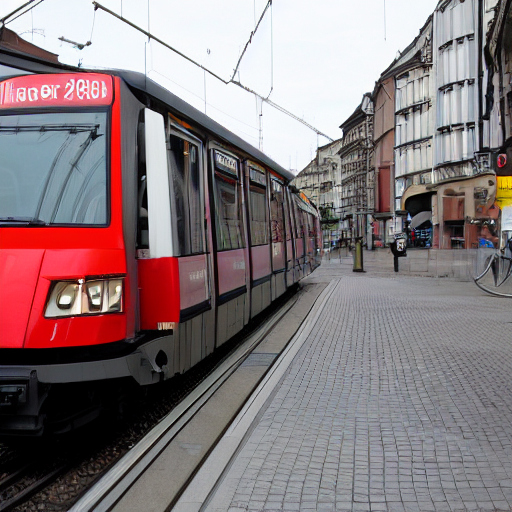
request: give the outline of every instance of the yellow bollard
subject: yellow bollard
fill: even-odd
[[[364,272],[363,265],[363,249],[362,236],[355,239],[354,261],[353,268],[353,272]]]

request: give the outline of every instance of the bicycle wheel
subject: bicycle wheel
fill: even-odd
[[[475,268],[475,273],[473,279],[476,285],[485,292],[495,296],[512,298],[512,280],[509,279],[512,273],[512,259],[504,253],[494,250],[489,255],[489,250],[478,250]]]

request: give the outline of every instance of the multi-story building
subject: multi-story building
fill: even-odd
[[[375,212],[375,174],[373,166],[373,120],[374,110],[371,94],[365,93],[361,103],[354,112],[340,127],[343,131],[342,144],[339,154],[341,161],[341,180],[340,184],[341,200],[342,238],[348,239],[352,244],[356,238],[362,238],[365,245],[370,248],[372,244],[372,234],[373,230],[371,214]]]
[[[375,167],[377,175],[376,184],[376,211],[374,215],[374,233],[377,245],[382,245],[389,242],[394,234],[408,226],[407,219],[416,227],[416,223],[421,221],[421,226],[426,228],[423,243],[428,244],[431,224],[426,215],[417,215],[425,210],[431,212],[431,192],[426,191],[426,185],[432,183],[432,143],[434,128],[433,124],[434,120],[432,106],[433,87],[432,72],[432,15],[415,39],[394,61],[382,74],[376,84],[373,94],[375,109],[374,123]]]
[[[444,249],[476,247],[480,242],[484,223],[497,216],[495,198],[498,180],[495,172],[496,154],[500,153],[499,167],[509,166],[497,172],[511,177],[506,186],[512,189],[512,62],[511,0],[441,0],[417,37],[381,75],[371,96],[366,93],[357,109],[342,125],[339,186],[324,178],[316,184],[319,190],[339,192],[342,239],[362,237],[369,247],[388,244],[397,231],[408,231],[411,243]],[[418,240],[418,229],[423,237]]]
[[[496,12],[494,19],[488,22],[490,26],[487,34],[484,54],[487,58],[484,82],[484,111],[482,119],[484,145],[497,152],[507,153],[508,165],[512,165],[512,79],[512,44],[512,19],[511,0],[487,0],[486,11]]]
[[[340,179],[341,174],[340,167],[340,158],[338,154],[343,141],[339,139],[317,149],[316,157],[299,173],[293,181],[294,185],[305,193],[318,207],[322,216],[321,222],[323,234],[324,246],[327,246],[341,238],[340,219],[341,208]]]
[[[479,219],[485,219],[492,228],[493,217],[501,229],[502,234],[501,247],[503,247],[506,239],[511,235],[512,227],[512,72],[512,0],[487,0],[485,13],[494,12],[496,16],[491,20],[484,20],[489,27],[484,48],[484,58],[487,65],[485,69],[483,97],[484,109],[481,121],[485,149],[482,153],[485,161],[495,168],[496,176],[496,189],[495,200],[491,208],[477,210],[475,224],[484,224]],[[502,215],[496,215],[498,210]]]
[[[395,123],[394,118],[394,108],[395,94],[394,77],[384,72],[376,83],[372,97],[374,104],[374,139],[373,166],[375,170],[375,211],[373,215],[373,247],[382,247],[389,243],[393,228],[394,208],[393,202],[394,194],[394,161],[393,156]]]
[[[478,225],[473,222],[495,191],[495,182],[491,168],[475,158],[485,147],[482,121],[483,109],[482,79],[484,67],[483,54],[484,21],[483,0],[441,0],[434,13],[434,64],[436,84],[435,104],[436,110],[436,128],[434,136],[434,151],[432,220],[434,228],[434,246],[444,249],[458,247],[472,247],[478,244]]]
[[[410,244],[430,247],[432,243],[432,226],[431,217],[433,192],[429,189],[433,181],[433,153],[434,121],[433,98],[435,94],[432,52],[432,24],[433,20],[432,15],[411,45],[404,51],[394,68],[395,72],[395,146],[394,151],[395,173],[395,213],[402,216],[396,220],[396,230],[405,230],[410,234]]]

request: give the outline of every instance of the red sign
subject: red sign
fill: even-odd
[[[108,105],[112,103],[113,95],[112,76],[93,73],[77,74],[26,75],[0,82],[0,108],[19,108],[28,107]]]

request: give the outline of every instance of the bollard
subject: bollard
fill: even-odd
[[[355,239],[354,261],[353,266],[353,272],[364,272],[363,265],[363,249],[362,236]]]

